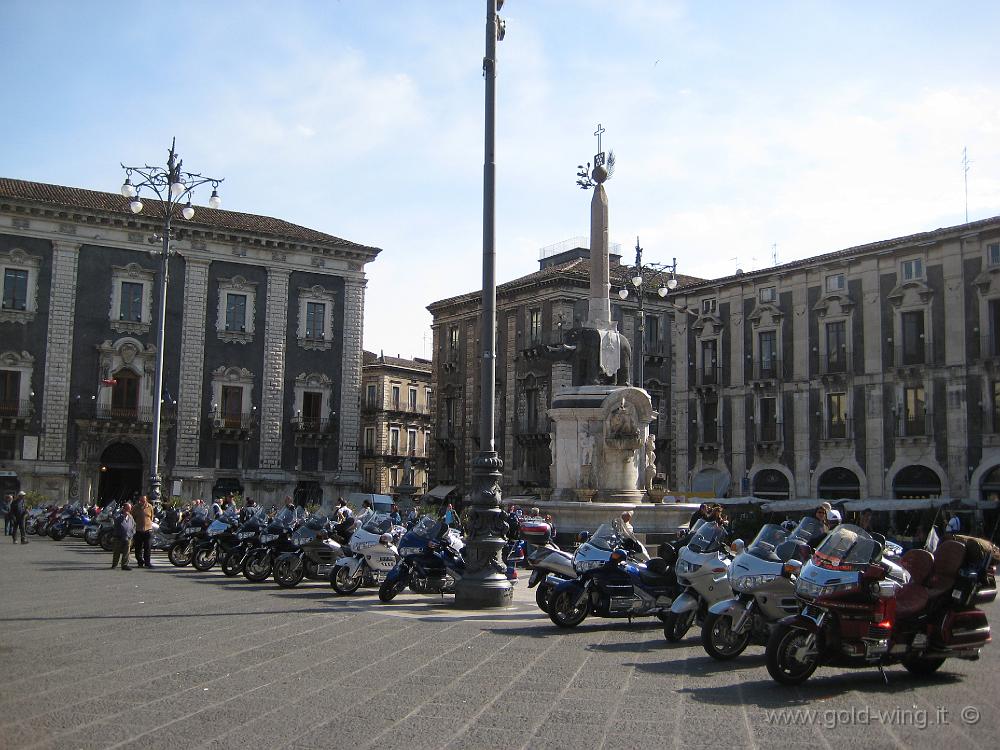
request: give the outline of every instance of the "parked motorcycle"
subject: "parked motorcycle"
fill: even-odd
[[[219,558],[220,569],[228,577],[234,577],[240,575],[243,571],[245,562],[249,552],[260,545],[259,537],[269,523],[265,512],[261,507],[249,514],[243,514],[244,521],[235,531],[235,544],[224,551]]]
[[[649,558],[643,546],[630,534],[626,533],[620,521],[602,525],[575,553],[573,561],[578,578],[558,582],[552,591],[548,613],[553,623],[562,628],[576,627],[590,615],[609,618],[628,618],[648,616],[665,616],[679,591],[673,567],[677,555],[672,546],[665,547],[666,557]],[[633,561],[630,556],[646,557],[646,562]]]
[[[174,566],[184,567],[190,564],[194,556],[197,543],[204,538],[206,529],[210,523],[209,510],[203,506],[198,506],[192,511],[181,530],[178,539],[168,548],[168,559]]]
[[[238,517],[235,511],[230,510],[218,518],[214,519],[205,531],[205,537],[196,541],[194,554],[192,558],[192,567],[201,572],[205,572],[213,568],[219,557],[236,545],[237,541],[235,531],[239,524]]]
[[[272,574],[274,562],[282,552],[293,551],[288,539],[301,519],[291,508],[285,508],[273,519],[261,533],[258,540],[258,545],[248,552],[243,567],[243,574],[246,579],[252,582],[259,583],[267,579]]]
[[[64,506],[56,519],[48,528],[48,535],[55,541],[60,541],[67,536],[82,538],[86,529],[91,523],[83,508],[78,504]]]
[[[982,647],[992,640],[986,614],[976,607],[997,599],[993,545],[985,540],[943,541],[933,554],[921,548],[908,551],[897,564],[884,557],[884,538],[852,525],[843,524],[832,530],[798,574],[795,591],[801,606],[799,613],[782,620],[772,633],[766,649],[767,669],[774,680],[786,685],[798,685],[808,679],[821,664],[853,668],[901,663],[909,672],[923,676],[934,672],[949,658],[978,659]]]
[[[703,622],[711,606],[733,595],[727,576],[731,560],[726,531],[718,524],[701,520],[696,526],[688,544],[681,548],[675,569],[678,584],[685,589],[673,602],[664,620],[664,637],[671,642],[679,642],[696,622]]]
[[[456,582],[461,579],[465,566],[461,553],[464,546],[459,531],[450,527],[442,521],[430,516],[423,516],[401,539],[398,546],[400,560],[387,574],[379,589],[379,599],[385,603],[391,602],[408,584],[415,593],[452,593]]]
[[[290,588],[296,586],[305,578],[312,580],[329,579],[334,569],[334,561],[342,555],[342,546],[331,537],[332,525],[327,516],[320,514],[313,514],[290,536],[290,544],[295,548],[290,551],[284,551],[279,554],[273,565],[273,576],[276,583],[283,588]]]
[[[379,585],[384,581],[388,572],[394,569],[400,557],[395,543],[403,536],[405,529],[400,526],[394,526],[388,513],[373,513],[351,536],[346,554],[336,560],[330,580],[332,588],[339,594],[344,595],[354,593],[359,587]]]
[[[790,533],[777,524],[765,524],[748,547],[743,547],[742,540],[736,540],[732,546],[738,551],[728,571],[729,584],[736,596],[719,601],[710,607],[702,627],[702,644],[708,654],[719,661],[733,659],[743,652],[751,642],[766,646],[772,627],[781,619],[797,612],[799,607],[794,591],[793,566],[785,565],[790,560],[806,561],[813,552],[808,542],[824,529],[817,517],[804,517]]]

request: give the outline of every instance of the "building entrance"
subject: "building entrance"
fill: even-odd
[[[143,485],[142,475],[143,467],[142,456],[134,446],[128,443],[122,442],[108,446],[101,455],[100,476],[98,491],[98,503],[103,505],[110,501],[130,501],[141,494]]]

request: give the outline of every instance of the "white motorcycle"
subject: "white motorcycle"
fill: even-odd
[[[394,526],[388,513],[376,513],[369,516],[360,527],[355,530],[351,537],[343,556],[335,560],[331,580],[331,587],[339,594],[345,595],[353,593],[363,585],[368,586],[380,585],[385,579],[387,573],[395,567],[400,557],[396,544],[405,530],[402,526]]]
[[[694,534],[687,546],[681,549],[675,569],[678,584],[685,587],[684,592],[673,601],[670,611],[664,618],[664,637],[671,642],[679,642],[696,621],[703,621],[712,605],[734,595],[727,576],[731,559],[725,531],[716,523],[699,521]]]

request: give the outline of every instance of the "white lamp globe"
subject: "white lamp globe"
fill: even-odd
[[[222,202],[216,190],[213,190],[212,194],[209,200],[209,206],[214,209],[218,209]]]
[[[136,192],[135,187],[131,184],[128,178],[122,186],[120,191],[122,196],[126,198],[132,198],[136,196]]]
[[[175,198],[182,194],[185,188],[183,182],[176,182],[170,184],[170,195]]]
[[[678,282],[676,278],[672,277],[667,281],[666,285],[668,289],[673,290],[677,288]]]
[[[658,290],[658,294],[661,298],[665,298],[668,294],[668,290],[666,286],[661,286]]]
[[[629,294],[628,290],[624,288],[618,292],[620,298],[624,300],[628,298]]]
[[[186,206],[182,209],[181,213],[184,219],[189,220],[193,218],[195,212],[194,208],[189,201]]]
[[[141,200],[136,196],[129,204],[131,210],[135,215],[142,211],[143,207]]]
[[[643,277],[637,274],[637,275],[632,277],[631,280],[632,284],[636,287],[640,287],[643,281]]]

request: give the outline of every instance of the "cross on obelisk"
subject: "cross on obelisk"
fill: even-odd
[[[597,153],[602,153],[601,140],[601,135],[606,131],[599,122],[596,130],[594,134],[598,140],[598,146]]]

